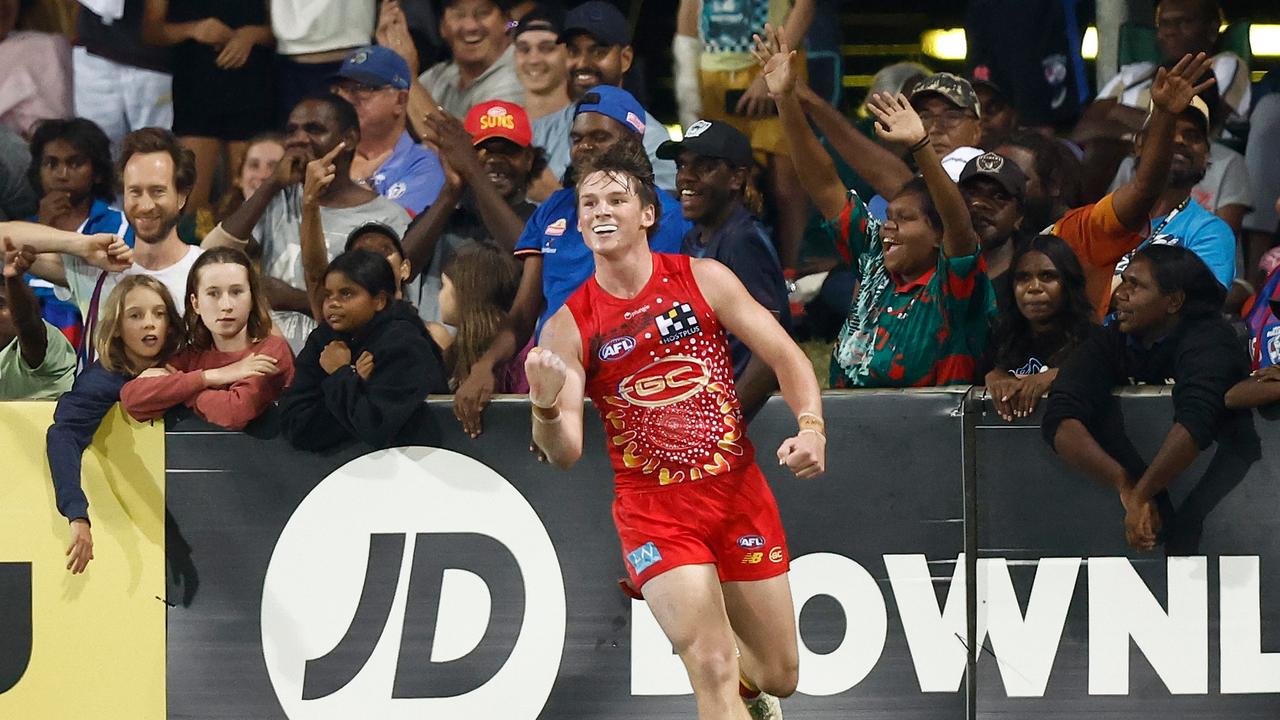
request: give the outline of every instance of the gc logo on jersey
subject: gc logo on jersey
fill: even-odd
[[[699,322],[693,308],[687,303],[681,303],[654,318],[659,334],[661,343],[666,344],[683,339],[701,332]]]
[[[663,407],[689,398],[701,391],[710,382],[710,371],[700,359],[686,356],[671,356],[657,360],[619,382],[618,389],[619,396],[631,404],[644,407]]]

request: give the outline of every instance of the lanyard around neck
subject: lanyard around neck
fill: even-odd
[[[1148,239],[1153,239],[1182,211],[1187,207],[1191,200],[1190,194],[1168,213],[1160,224],[1151,231]]]

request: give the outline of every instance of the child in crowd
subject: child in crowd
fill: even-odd
[[[232,430],[240,430],[270,407],[293,378],[293,358],[288,343],[272,334],[268,304],[257,274],[246,255],[238,249],[216,248],[202,254],[189,273],[185,316],[188,345],[164,367],[150,367],[124,386],[120,396],[123,408],[139,421],[157,418],[176,405],[185,405],[207,421]]]
[[[72,387],[76,363],[75,352],[68,339],[55,327],[42,318],[37,297],[22,279],[35,259],[35,253],[28,245],[18,250],[6,240],[4,256],[3,282],[0,286],[0,400],[55,399]]]
[[[1010,265],[1012,282],[998,306],[1004,308],[994,325],[991,338],[993,367],[986,375],[985,382],[998,414],[1007,421],[1030,415],[1057,376],[1059,367],[1076,347],[1085,341],[1096,328],[1092,320],[1093,314],[1086,290],[1084,272],[1072,249],[1062,239],[1052,235],[1039,235],[1017,245]]]
[[[378,448],[390,446],[429,393],[449,391],[440,352],[412,306],[395,298],[397,284],[388,261],[376,253],[359,249],[342,253],[330,263],[323,276],[323,323],[311,333],[296,362],[296,378],[281,400],[282,432],[296,448],[320,451],[354,437]]]
[[[397,283],[396,298],[404,300],[412,303],[415,299],[408,286],[416,286],[417,283],[409,283],[413,268],[405,255],[401,239],[395,230],[382,222],[372,221],[357,228],[349,234],[344,251],[359,249],[368,250],[384,257],[391,267]]]
[[[450,389],[455,390],[466,379],[474,362],[484,354],[503,322],[514,298],[519,282],[519,270],[509,255],[488,244],[479,244],[454,256],[442,271],[439,304],[442,323],[429,322],[428,328],[434,340],[443,348]],[[500,393],[525,393],[529,390],[522,366],[533,339],[522,352],[496,370],[494,391]],[[445,324],[456,327],[456,336],[451,333]]]
[[[182,344],[184,332],[181,317],[165,286],[150,275],[131,275],[123,278],[108,296],[104,313],[95,337],[97,360],[79,375],[70,391],[59,399],[54,414],[54,421],[47,433],[47,452],[59,512],[70,521],[71,543],[67,550],[67,567],[73,574],[82,573],[93,556],[93,545],[87,511],[88,503],[81,487],[82,456],[103,419],[117,401],[125,383],[150,368],[162,366]]]
[[[263,182],[274,174],[277,165],[284,155],[284,149],[282,137],[275,133],[263,133],[250,140],[238,167],[233,174],[232,185],[223,195],[214,213],[207,214],[201,211],[198,231],[201,236],[206,235],[215,225],[228,217],[256,192]]]

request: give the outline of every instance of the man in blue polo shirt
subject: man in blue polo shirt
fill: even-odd
[[[578,230],[576,190],[570,185],[552,194],[530,218],[514,250],[525,261],[520,287],[507,319],[487,352],[476,362],[455,395],[455,413],[472,436],[480,434],[480,417],[494,388],[494,370],[516,355],[532,335],[565,301],[594,271],[594,258]],[[642,147],[645,131],[644,110],[631,94],[618,87],[603,85],[587,90],[574,107],[574,121],[570,132],[572,164],[567,175],[573,176],[572,168],[620,143],[633,143]],[[655,253],[679,253],[684,235],[693,227],[683,216],[678,201],[659,187],[661,217],[649,243]]]
[[[402,206],[413,216],[435,202],[444,183],[444,173],[436,153],[414,142],[406,129],[410,74],[406,61],[392,50],[379,46],[369,46],[356,51],[345,60],[332,82],[332,90],[355,107],[360,123],[360,141],[351,165],[351,178]]]
[[[732,125],[717,121],[700,120],[690,125],[679,142],[669,140],[657,149],[658,158],[675,160],[677,191],[683,214],[694,226],[683,238],[681,253],[695,257],[710,257],[725,265],[735,274],[755,300],[771,312],[789,332],[791,321],[788,295],[779,257],[769,234],[744,203],[744,193],[754,161],[750,140]],[[776,378],[767,364],[754,356],[744,343],[730,334],[728,340],[734,368],[735,384],[745,417],[750,420],[777,386]]]

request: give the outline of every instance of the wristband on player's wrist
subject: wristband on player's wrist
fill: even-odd
[[[557,424],[561,422],[561,416],[558,411],[554,416],[548,417],[541,414],[539,410],[535,408],[532,413],[532,417],[536,422],[547,425]]]
[[[802,412],[797,417],[797,422],[801,432],[808,430],[821,435],[825,438],[825,421],[814,413],[808,412]]]
[[[558,407],[558,403],[553,403],[548,406],[543,406],[531,401],[532,413],[534,419],[545,424],[553,424],[560,421],[560,411]]]
[[[549,410],[558,407],[558,397],[549,404],[547,405],[542,405],[536,402],[531,394],[529,397],[530,402],[533,407],[538,408],[544,410]]]

